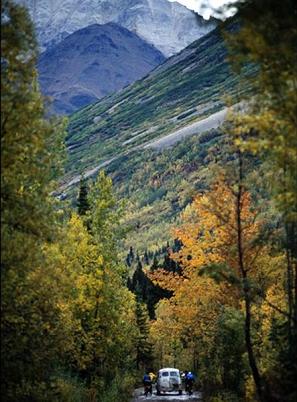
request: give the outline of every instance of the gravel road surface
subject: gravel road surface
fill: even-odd
[[[131,402],[142,402],[146,401],[159,402],[167,401],[168,402],[178,402],[182,401],[187,402],[202,402],[202,394],[199,392],[195,392],[190,396],[185,394],[181,395],[177,395],[176,393],[172,393],[165,395],[158,396],[154,388],[153,392],[153,396],[149,394],[146,398],[143,393],[143,388],[139,388],[135,390],[133,400],[132,398]]]

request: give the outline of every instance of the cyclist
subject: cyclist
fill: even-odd
[[[152,396],[152,382],[151,378],[149,374],[149,372],[146,372],[143,377],[143,381],[144,391],[145,396],[149,395],[148,394],[149,392]]]
[[[185,389],[189,394],[190,396],[192,393],[192,391],[195,379],[194,380],[194,375],[190,372],[184,372],[186,373],[185,378]]]

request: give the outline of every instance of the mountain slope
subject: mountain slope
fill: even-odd
[[[207,21],[178,3],[172,3],[166,0],[70,0],[17,0],[28,7],[36,26],[40,44],[43,49],[48,48],[53,44],[57,43],[66,36],[80,29],[93,24],[104,24],[110,22],[115,22],[132,31],[157,48],[166,56],[174,54],[215,27],[215,21]]]
[[[92,25],[77,31],[67,37],[55,46],[40,55],[38,66],[41,88],[43,94],[53,97],[53,108],[56,113],[70,113],[85,105],[89,104],[110,93],[118,90],[142,77],[165,59],[162,53],[130,31],[113,23],[109,23],[105,25]]]
[[[74,185],[80,180],[79,172],[84,172],[86,176],[94,176],[99,168],[105,168],[113,179],[119,197],[128,199],[126,221],[132,229],[125,246],[133,245],[140,250],[147,248],[156,249],[164,244],[169,237],[170,228],[175,224],[179,213],[191,200],[193,193],[205,187],[209,173],[208,168],[211,158],[209,154],[214,147],[214,155],[221,150],[223,138],[220,128],[226,113],[226,96],[231,97],[227,102],[236,103],[241,99],[241,93],[249,90],[247,86],[241,87],[240,81],[241,77],[232,73],[227,61],[227,52],[221,35],[218,29],[192,44],[179,54],[167,60],[144,78],[124,89],[119,93],[106,97],[97,103],[78,111],[70,117],[69,133],[67,140],[69,155],[66,173],[61,183],[60,195],[75,200],[77,190]],[[246,66],[242,75],[250,75],[254,72],[252,66]]]
[[[118,155],[136,151],[144,147],[151,141],[158,139],[192,123],[200,120],[222,109],[225,103],[224,98],[227,94],[235,98],[240,95],[239,82],[240,78],[232,73],[226,59],[227,55],[219,30],[217,29],[191,45],[179,54],[169,59],[146,77],[118,93],[104,98],[99,102],[77,112],[70,118],[69,133],[67,141],[69,148],[69,159],[67,169],[66,180],[74,177],[76,170],[88,170]]]

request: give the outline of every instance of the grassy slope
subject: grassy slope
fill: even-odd
[[[187,138],[173,147],[158,153],[151,149],[133,149],[138,145],[144,144],[153,139],[161,137],[194,121],[199,120],[221,109],[224,105],[226,95],[231,96],[236,103],[240,97],[240,77],[232,74],[226,59],[227,53],[219,31],[215,30],[191,45],[178,55],[172,57],[146,77],[123,90],[77,112],[71,116],[67,143],[70,149],[65,182],[81,172],[85,171],[112,157],[118,158],[106,168],[113,178],[120,197],[128,200],[126,221],[132,226],[126,246],[131,244],[142,250],[147,247],[156,248],[171,236],[169,232],[179,213],[191,199],[192,194],[207,183],[209,157],[208,152],[211,146],[218,144],[219,130]],[[68,192],[75,194],[73,188]]]

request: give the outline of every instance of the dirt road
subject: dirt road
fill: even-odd
[[[153,395],[148,395],[150,396],[146,397],[143,395],[143,388],[139,388],[135,390],[134,396],[131,402],[142,402],[146,401],[159,402],[181,402],[179,401],[188,402],[202,402],[202,396],[200,392],[196,392],[192,395],[190,396],[185,394],[181,395],[173,394],[175,393],[159,396],[158,397],[155,390],[153,390]]]
[[[176,130],[169,134],[161,138],[151,141],[142,147],[145,148],[163,149],[171,146],[183,139],[187,137],[207,131],[211,129],[219,127],[224,121],[228,110],[229,109],[225,108],[220,111],[215,113],[204,119],[200,120],[180,129]]]
[[[200,120],[180,129],[174,131],[164,137],[149,141],[136,146],[129,149],[123,152],[120,152],[115,156],[84,172],[84,177],[87,178],[97,173],[101,168],[105,167],[114,161],[125,155],[127,155],[134,151],[149,148],[160,150],[164,149],[173,145],[179,141],[187,137],[204,132],[213,128],[218,128],[224,121],[228,110],[229,109],[225,108],[215,113],[204,119]],[[76,175],[69,181],[60,186],[59,193],[61,193],[71,186],[78,183],[81,179],[81,175]],[[146,133],[150,131],[148,130]]]

